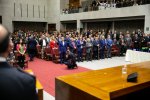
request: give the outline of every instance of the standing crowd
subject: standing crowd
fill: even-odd
[[[52,50],[57,48],[59,52],[59,55],[60,63],[64,63],[67,61],[68,53],[73,55],[72,58],[68,58],[71,59],[76,58],[73,60],[80,62],[84,60],[89,61],[101,59],[110,58],[112,57],[112,49],[114,49],[118,50],[117,56],[124,56],[126,52],[127,49],[131,49],[139,51],[149,52],[150,44],[150,34],[144,34],[139,28],[138,30],[131,33],[128,30],[126,33],[114,31],[115,32],[108,31],[107,33],[105,30],[99,31],[87,30],[89,31],[85,32],[79,33],[75,31],[63,32],[53,32],[52,34],[41,32],[40,33],[31,31],[25,32],[22,31],[14,32],[12,36],[12,40],[14,44],[13,52],[18,51],[19,53],[18,57],[19,59],[19,64],[22,68],[24,66],[25,54],[26,51],[29,55],[30,59],[30,61],[33,61],[37,53],[37,45],[38,45],[42,48],[41,58],[45,59],[44,58],[44,49],[46,48],[50,48],[49,50],[53,51]]]

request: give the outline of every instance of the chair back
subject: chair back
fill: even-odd
[[[37,45],[37,51],[40,52],[41,52],[41,46],[39,45]]]
[[[112,45],[112,50],[118,50],[120,49],[116,46],[118,45]]]
[[[48,47],[45,48],[45,53],[48,54],[50,54],[51,53],[51,49]]]
[[[60,49],[56,48],[54,50],[53,48],[53,53],[54,55],[59,56],[59,50]]]

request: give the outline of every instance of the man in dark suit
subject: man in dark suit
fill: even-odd
[[[105,51],[106,41],[105,36],[102,36],[102,38],[99,42],[100,48],[100,59],[104,59],[104,57],[105,53],[104,55]]]
[[[77,41],[76,40],[77,53],[77,60],[78,62],[82,61],[82,54],[83,46],[83,42],[81,38],[79,37]]]
[[[14,68],[6,62],[6,58],[8,57],[9,52],[12,48],[13,44],[11,40],[10,39],[10,35],[7,29],[1,25],[0,26],[0,48],[1,46],[0,53],[0,100],[38,100],[37,97],[36,89],[35,84],[36,82],[35,77],[28,74],[19,69]]]
[[[37,43],[34,37],[32,36],[31,36],[28,42],[28,52],[30,59],[30,61],[33,61],[33,59],[36,53],[36,47]]]
[[[64,37],[62,37],[62,41],[59,42],[59,46],[60,58],[60,62],[63,63],[65,62],[66,58],[67,44],[64,40]]]
[[[99,46],[99,41],[97,36],[93,42],[93,55],[94,59],[98,59],[99,58],[98,54],[100,54],[98,52],[99,48],[98,50]]]
[[[136,51],[139,51],[140,48],[139,47],[140,40],[138,36],[138,34],[134,34],[136,35],[133,37],[134,49],[136,49]]]

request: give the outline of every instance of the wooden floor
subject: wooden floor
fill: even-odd
[[[127,74],[122,74],[122,66],[118,66],[116,67],[99,70],[92,71],[76,74],[71,75],[67,76],[64,76],[56,78],[56,100],[100,100],[98,99],[106,100],[110,100],[114,99],[121,100],[128,100],[132,98],[132,100],[136,98],[143,98],[142,100],[145,100],[143,97],[150,96],[150,92],[146,92],[144,91],[149,91],[150,83],[150,62],[144,62],[146,63],[142,63],[127,65]],[[138,76],[138,81],[135,83],[131,83],[126,81],[127,75],[128,75],[134,72],[138,72],[139,78]],[[150,99],[146,99],[147,100],[150,100]],[[136,95],[139,94],[141,95]]]

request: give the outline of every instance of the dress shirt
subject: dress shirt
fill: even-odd
[[[44,38],[43,41],[43,46],[46,46],[46,42]]]

